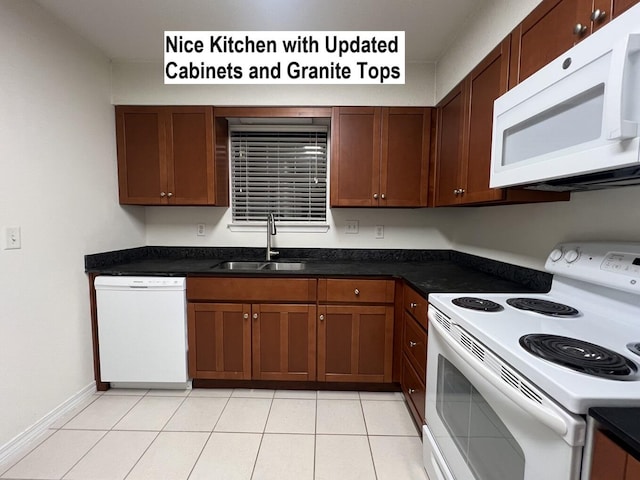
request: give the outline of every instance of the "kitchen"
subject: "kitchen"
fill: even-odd
[[[93,386],[93,377],[87,282],[81,259],[85,254],[147,245],[263,247],[263,234],[229,231],[230,211],[224,208],[170,207],[122,207],[118,205],[113,104],[310,105],[355,105],[404,105],[436,105],[538,2],[490,1],[470,17],[463,31],[435,63],[407,63],[407,85],[358,87],[201,87],[185,88],[163,86],[158,64],[114,61],[67,28],[36,3],[4,1],[2,7],[0,34],[6,45],[16,45],[5,52],[4,66],[11,75],[2,81],[4,96],[2,143],[1,225],[21,225],[22,249],[0,253],[3,317],[1,330],[3,363],[0,402],[4,412],[0,432],[0,445],[5,445],[76,394]],[[540,270],[555,243],[571,240],[638,241],[640,216],[636,207],[638,187],[573,194],[570,202],[473,208],[377,210],[367,209],[331,209],[328,214],[330,229],[325,233],[278,234],[277,248],[302,247],[318,244],[335,248],[451,249]],[[344,234],[346,221],[359,219],[359,235]],[[374,239],[374,226],[384,224],[384,239]],[[206,236],[195,236],[195,224],[206,224]]]

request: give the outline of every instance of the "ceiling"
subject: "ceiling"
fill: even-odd
[[[309,31],[316,30],[405,30],[406,62],[436,62],[475,12],[490,0],[106,0],[35,0],[44,8],[93,44],[114,61],[162,61],[164,30],[242,31],[277,30]]]

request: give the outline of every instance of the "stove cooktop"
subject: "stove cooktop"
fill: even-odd
[[[577,300],[573,294],[563,295],[561,286],[557,284],[555,292],[519,297],[534,300],[542,299],[556,304],[569,305],[578,311],[578,315],[553,316],[514,307],[508,302],[515,296],[511,294],[434,294],[429,296],[429,303],[468,332],[549,396],[573,413],[585,414],[590,406],[631,406],[640,404],[640,358],[631,354],[627,346],[631,342],[640,343],[640,316],[631,316],[628,310],[638,307],[618,302],[599,306],[597,300],[589,299],[585,302]],[[533,354],[522,346],[520,339],[532,335],[558,336],[598,346],[603,351],[609,351],[627,359],[622,362],[628,368],[625,375],[593,375],[592,367],[573,368]],[[456,305],[454,301],[461,297],[477,297],[502,307],[497,311],[473,310]],[[585,350],[582,354],[578,349],[572,352],[574,357],[587,356],[592,354]]]

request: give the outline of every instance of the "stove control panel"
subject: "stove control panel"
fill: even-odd
[[[604,270],[631,276],[640,277],[640,254],[633,254],[613,252],[607,254],[600,268]]]
[[[556,246],[547,259],[545,269],[551,273],[617,289],[640,294],[640,243],[624,243],[587,242],[583,243],[565,243]]]

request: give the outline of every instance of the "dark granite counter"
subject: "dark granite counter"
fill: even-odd
[[[617,407],[596,407],[589,409],[589,415],[596,419],[610,434],[614,436],[625,449],[636,458],[640,460],[640,408],[635,408],[629,407],[625,408]]]
[[[204,247],[141,247],[85,256],[85,269],[87,273],[111,275],[129,275],[198,276],[202,275],[301,276],[348,276],[395,277],[404,279],[425,295],[438,292],[543,292],[550,290],[551,274],[458,252],[446,250],[302,249],[279,249],[280,253],[276,261],[306,261],[306,269],[297,271],[232,271],[216,268],[222,261],[263,260],[264,248]]]

